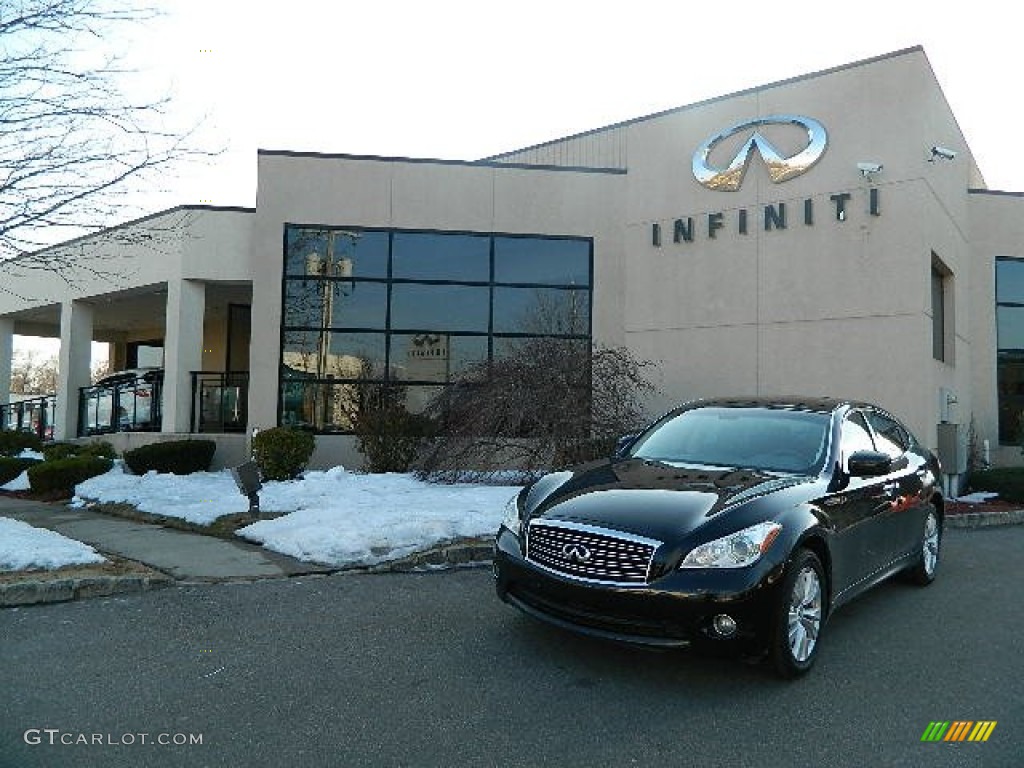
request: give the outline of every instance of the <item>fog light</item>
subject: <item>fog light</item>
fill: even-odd
[[[724,614],[718,614],[713,619],[713,627],[716,633],[723,637],[729,637],[736,633],[737,627],[737,623],[731,616]]]

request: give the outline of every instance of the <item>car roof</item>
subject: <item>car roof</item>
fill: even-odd
[[[737,408],[770,408],[827,413],[831,413],[843,406],[877,408],[873,404],[861,401],[820,396],[757,396],[755,397],[725,397],[696,399],[685,404],[683,408],[708,407]]]

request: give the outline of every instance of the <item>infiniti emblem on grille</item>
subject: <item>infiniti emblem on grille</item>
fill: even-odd
[[[577,543],[568,543],[562,547],[562,554],[571,562],[582,564],[588,563],[592,557],[591,551],[584,545]]]

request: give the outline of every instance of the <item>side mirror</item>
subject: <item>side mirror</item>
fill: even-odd
[[[888,454],[870,450],[862,450],[854,453],[849,457],[848,468],[850,475],[857,477],[874,477],[886,475],[893,471],[893,461]]]
[[[618,459],[623,457],[632,445],[639,433],[632,433],[621,436],[617,439],[613,453],[612,458]]]

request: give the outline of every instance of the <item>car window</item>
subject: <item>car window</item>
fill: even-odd
[[[867,419],[875,434],[875,441],[878,449],[893,458],[898,458],[909,448],[909,440],[905,431],[900,424],[891,418],[877,412],[869,411],[867,415]]]
[[[841,432],[841,441],[844,469],[848,471],[848,459],[854,452],[865,450],[875,450],[875,446],[863,415],[858,411],[847,416],[842,423]]]
[[[829,416],[823,413],[796,410],[753,407],[701,407],[681,412],[662,422],[640,438],[630,449],[630,456],[667,462],[753,469],[802,474],[816,474],[824,462],[827,447]]]

